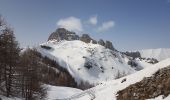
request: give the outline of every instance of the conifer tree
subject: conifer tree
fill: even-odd
[[[11,28],[5,24],[4,25],[2,21],[1,23],[1,27],[0,42],[0,59],[1,75],[1,82],[5,83],[2,90],[5,91],[7,97],[8,97],[13,94],[12,93],[14,89],[12,88],[13,86],[13,80],[15,76],[16,69],[19,57],[19,54],[20,50],[19,45],[15,38],[14,33],[12,29],[13,28]],[[1,17],[0,19],[2,19]],[[2,83],[1,85],[3,85]]]

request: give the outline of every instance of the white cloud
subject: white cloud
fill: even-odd
[[[96,25],[98,21],[97,18],[97,16],[93,16],[89,18],[88,22],[93,25]]]
[[[57,22],[57,26],[61,28],[65,28],[71,31],[76,31],[80,32],[84,30],[83,29],[82,23],[80,19],[75,17],[70,17],[62,19],[61,19]]]
[[[115,26],[115,25],[114,21],[107,21],[109,22],[105,22],[101,25],[103,26],[98,27],[98,31],[100,32],[105,31]]]

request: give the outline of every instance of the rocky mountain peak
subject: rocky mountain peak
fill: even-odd
[[[64,40],[70,40],[68,41],[75,40],[79,40],[79,36],[75,34],[77,33],[69,31],[64,28],[59,28],[49,36],[48,41],[51,40],[59,40],[57,41]]]
[[[75,32],[73,32],[69,31],[64,28],[58,28],[57,30],[52,33],[51,34],[48,39],[48,41],[51,40],[58,40],[56,41],[65,40],[71,41],[74,40],[80,40],[86,43],[88,43],[92,42],[93,44],[97,44],[97,43],[109,49],[114,50],[115,50],[112,44],[113,43],[109,41],[105,41],[101,39],[98,41],[97,41],[89,36],[88,34],[82,34],[82,36],[77,35]]]

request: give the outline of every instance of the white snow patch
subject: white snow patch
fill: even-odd
[[[23,100],[23,99],[15,97],[8,97],[1,95],[0,94],[0,99],[3,100]]]
[[[139,50],[139,51],[141,55],[141,57],[150,58],[154,58],[160,61],[164,60],[168,58],[170,58],[170,49],[169,48],[165,49],[167,48],[161,48],[157,49],[153,49]]]
[[[46,99],[49,100],[53,100],[57,99],[64,98],[71,96],[74,94],[82,92],[82,90],[74,88],[68,87],[64,87],[56,86],[46,85],[47,89],[48,88],[47,92],[47,96]]]

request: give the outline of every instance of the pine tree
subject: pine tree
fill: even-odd
[[[22,76],[21,74],[22,78],[22,96],[27,100],[42,100],[44,97],[46,93],[45,94],[45,90],[42,86],[40,80],[41,77],[38,77],[41,75],[38,75],[39,72],[38,68],[42,67],[41,66],[38,61],[37,55],[36,57],[34,53],[31,49],[27,49],[21,56],[21,62],[20,66],[22,67],[22,72],[21,70]]]
[[[0,88],[2,89],[0,90],[5,92],[7,97],[10,97],[8,96],[12,95],[12,93],[14,89],[12,88],[13,86],[13,82],[12,84],[15,74],[16,71],[15,70],[17,66],[17,61],[18,63],[20,49],[18,43],[15,38],[13,30],[8,26],[6,25],[4,19],[3,21],[1,16],[0,21],[1,28],[0,33],[0,66],[1,76],[0,74],[1,79],[1,83],[3,82],[5,86],[4,87],[2,83],[1,86],[2,87],[4,88]]]
[[[15,37],[11,28],[7,27],[6,27],[4,31],[3,29],[3,33],[0,35],[1,39],[1,47],[2,53],[1,51],[2,62],[4,70],[4,76],[5,86],[6,96],[9,97],[11,95],[12,91],[12,82],[14,78],[15,70],[17,66],[17,61],[18,63],[20,49],[18,45],[18,43],[15,39]]]

